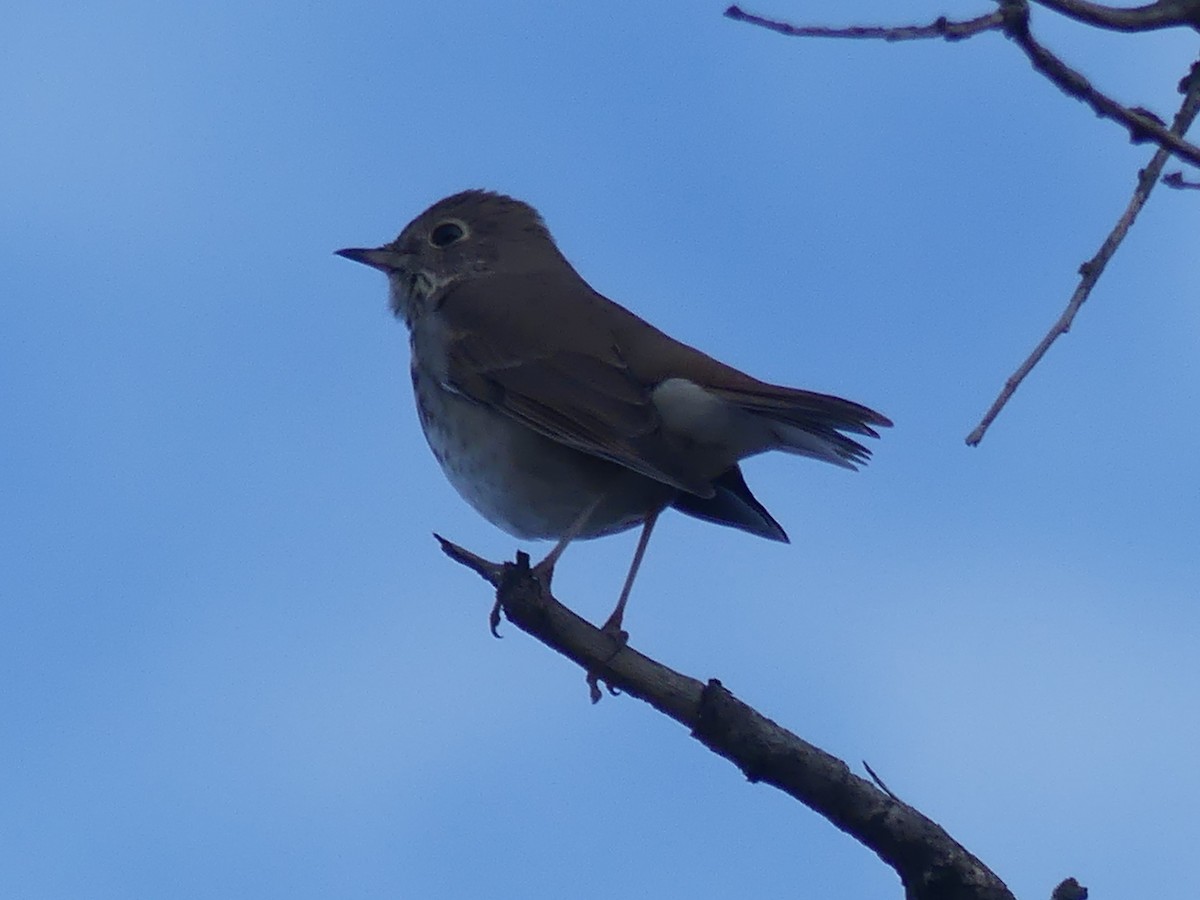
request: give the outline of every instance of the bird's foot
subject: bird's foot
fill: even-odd
[[[629,633],[622,628],[623,618],[623,610],[619,606],[609,617],[601,627],[600,631],[614,640],[618,645],[618,649],[628,643]]]
[[[621,628],[621,617],[614,612],[600,629],[602,633],[608,636],[614,642],[614,648],[609,657],[610,662],[628,643],[629,634]],[[589,689],[590,699],[593,704],[598,703],[603,695],[600,689],[601,678],[599,674],[593,671],[589,671],[586,678]],[[606,681],[603,686],[611,696],[619,695],[620,691],[610,683]]]
[[[552,554],[534,566],[531,571],[533,575],[540,583],[546,592],[550,593],[556,558],[551,558]]]

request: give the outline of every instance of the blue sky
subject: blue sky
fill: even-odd
[[[1151,154],[1034,75],[1016,49],[994,34],[956,45],[795,41],[722,19],[721,4],[403,4],[299,6],[220,2],[192,8],[147,3],[31,4],[8,11],[0,61],[0,417],[0,509],[0,893],[9,898],[901,896],[894,875],[865,850],[791,799],[754,785],[643,705],[624,697],[589,706],[582,673],[508,625],[500,642],[487,634],[488,589],[437,551],[434,529],[491,558],[509,557],[517,544],[474,514],[442,479],[411,409],[405,331],[387,314],[383,278],[331,255],[337,247],[381,244],[434,199],[470,186],[505,190],[538,206],[567,255],[595,287],[672,333],[764,378],[846,395],[896,420],[860,474],[789,457],[752,460],[747,479],[794,540],[785,547],[673,515],[660,523],[625,620],[637,648],[698,678],[717,677],[749,703],[857,767],[862,759],[1029,898],[1073,874],[1100,896],[1187,897],[1194,883],[1199,732],[1200,328],[1196,197],[1161,189],[1078,320],[976,450],[962,441],[1009,372],[1055,317]],[[1171,116],[1194,43],[1182,35],[1098,36],[1039,16],[1043,37],[1119,98]],[[593,621],[607,615],[635,542],[632,533],[570,548],[556,575],[558,595]],[[895,17],[894,4],[754,7],[831,23]],[[913,19],[978,14],[986,5],[914,8]]]

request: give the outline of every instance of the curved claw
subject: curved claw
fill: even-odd
[[[498,596],[489,615],[489,626],[492,636],[501,640],[503,636],[499,634],[498,629],[501,622],[501,603]]]
[[[600,630],[614,641],[615,646],[607,661],[611,661],[628,643],[629,634],[618,626],[613,625],[611,618]],[[597,672],[588,671],[586,680],[589,687],[590,700],[593,704],[598,703],[603,696],[599,686],[601,678]],[[605,681],[603,686],[611,696],[619,696],[622,692],[609,682]]]

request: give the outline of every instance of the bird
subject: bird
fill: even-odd
[[[777,450],[852,469],[866,463],[871,452],[853,436],[876,438],[892,421],[868,407],[836,396],[764,382],[677,340],[592,288],[562,254],[537,209],[511,196],[484,190],[465,190],[435,202],[382,247],[338,249],[337,255],[386,274],[391,310],[409,329],[411,377],[419,420],[430,448],[453,487],[484,518],[518,539],[551,539],[556,545],[533,570],[548,589],[556,563],[571,542],[642,528],[616,605],[601,630],[620,636],[628,598],[659,515],[668,509],[775,541],[789,542],[786,532],[748,488],[739,463],[754,455]]]

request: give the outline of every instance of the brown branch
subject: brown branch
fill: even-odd
[[[1187,181],[1184,177],[1182,172],[1176,171],[1163,176],[1162,181],[1163,184],[1174,189],[1189,189],[1200,190],[1200,182]]]
[[[961,22],[951,22],[942,17],[931,24],[889,27],[879,26],[854,26],[843,28],[816,26],[798,26],[748,13],[735,5],[725,9],[726,17],[758,26],[787,36],[874,39],[898,41],[941,37],[950,40],[960,39],[988,31],[1001,30],[1025,52],[1034,68],[1067,94],[1089,105],[1097,115],[1117,122],[1127,129],[1133,143],[1152,141],[1193,164],[1200,165],[1200,148],[1168,129],[1152,115],[1143,110],[1124,106],[1098,90],[1082,75],[1069,67],[1038,42],[1029,31],[1029,8],[1027,0],[999,0],[999,9],[994,13]]]
[[[1029,29],[1029,9],[1025,0],[1001,0],[1001,11],[1005,17],[1005,32],[1026,54],[1034,68],[1050,80],[1064,92],[1090,106],[1097,115],[1118,122],[1127,128],[1134,143],[1151,141],[1196,165],[1200,165],[1200,148],[1184,140],[1181,132],[1170,130],[1154,116],[1143,109],[1126,107],[1099,91],[1082,75],[1069,67],[1036,40]]]
[[[443,550],[453,559],[476,572],[496,588],[496,606],[511,623],[612,686],[647,703],[689,729],[694,737],[714,752],[737,765],[751,782],[765,782],[789,794],[871,849],[900,875],[908,900],[1013,900],[1012,894],[996,875],[928,817],[850,771],[844,762],[799,738],[741,701],[715,679],[705,683],[676,672],[597,629],[558,602],[532,572],[527,554],[518,553],[516,563],[492,563],[438,536]]]
[[[1164,0],[1136,8],[1116,8],[1081,0],[1033,0],[1040,5],[1087,25],[1124,32],[1142,32],[1180,26],[1200,27],[1200,3],[1195,0]]]
[[[1095,255],[1080,266],[1080,281],[1063,312],[1031,353],[1007,380],[996,399],[978,424],[965,439],[969,446],[977,446],[992,423],[1022,382],[1043,357],[1057,338],[1069,331],[1077,313],[1090,294],[1106,266],[1141,211],[1171,154],[1161,146],[1145,168],[1139,172],[1137,184],[1128,205]],[[1184,134],[1200,112],[1200,63],[1196,63],[1179,86],[1185,97],[1172,125],[1172,132]]]
[[[989,30],[1000,30],[1003,26],[1003,14],[998,11],[969,20],[951,21],[943,16],[928,25],[916,25],[889,27],[879,26],[852,26],[841,28],[818,26],[796,26],[777,20],[769,19],[746,12],[734,4],[727,8],[724,14],[727,18],[759,26],[788,36],[875,39],[882,39],[890,42],[934,38],[943,38],[947,40],[961,40]]]
[[[1034,68],[1067,94],[1089,105],[1099,115],[1126,126],[1134,143],[1153,142],[1160,146],[1148,166],[1139,173],[1138,184],[1126,209],[1094,257],[1080,267],[1081,279],[1064,312],[1021,366],[1010,377],[985,415],[965,440],[975,447],[1014,392],[1059,336],[1068,332],[1076,315],[1135,220],[1172,154],[1200,166],[1200,148],[1183,139],[1200,106],[1200,63],[1195,64],[1179,86],[1186,97],[1170,128],[1146,109],[1126,107],[1094,88],[1084,76],[1069,67],[1034,38],[1029,27],[1029,0],[999,0],[999,8],[994,14],[954,24],[941,17],[929,26],[859,26],[844,28],[794,25],[750,14],[733,5],[726,10],[726,16],[790,36],[856,38],[880,38],[892,41],[934,37],[961,38],[999,28],[1025,52]],[[1200,23],[1200,0],[1164,0],[1132,10],[1121,10],[1081,0],[1036,0],[1044,6],[1089,23],[1120,30],[1133,31]],[[1194,186],[1173,172],[1164,182],[1177,189]]]

